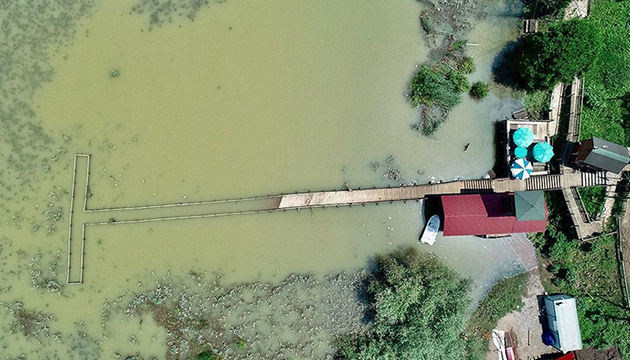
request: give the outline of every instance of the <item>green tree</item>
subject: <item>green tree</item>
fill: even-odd
[[[465,353],[465,345],[461,338],[468,319],[468,315],[470,280],[462,278],[443,264],[432,254],[420,252],[410,247],[397,250],[390,254],[376,257],[376,270],[367,279],[367,297],[372,318],[371,328],[366,332],[342,337],[338,342],[338,350],[337,355],[339,359],[372,360],[393,359],[445,359],[462,358]]]
[[[553,24],[548,31],[532,34],[525,37],[521,46],[521,52],[515,59],[515,68],[522,77],[527,88],[531,90],[540,90],[549,89],[561,82],[570,82],[574,76],[578,76],[584,73],[597,56],[599,52],[599,41],[600,37],[598,28],[590,21],[582,19],[574,19],[569,21]]]

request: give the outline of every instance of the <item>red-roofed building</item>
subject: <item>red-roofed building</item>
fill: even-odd
[[[511,193],[505,194],[476,194],[446,195],[441,197],[444,216],[443,236],[486,235],[493,235],[534,232],[544,232],[547,224],[548,213],[544,201],[542,192],[520,192],[515,194]]]

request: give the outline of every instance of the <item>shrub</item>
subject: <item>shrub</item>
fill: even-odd
[[[362,360],[403,359],[462,358],[466,352],[461,338],[468,316],[467,309],[470,303],[469,293],[470,281],[462,278],[443,264],[432,254],[419,252],[414,248],[410,247],[397,250],[390,254],[376,257],[376,270],[367,279],[367,298],[372,319],[371,328],[365,332],[343,336],[337,343],[337,358]]]
[[[464,74],[454,69],[450,69],[447,73],[447,78],[450,82],[452,84],[453,88],[457,93],[461,93],[466,92],[470,89],[470,83]]]
[[[489,86],[487,83],[481,82],[477,82],[472,85],[472,86],[469,92],[469,94],[472,98],[476,100],[480,100],[484,98],[488,95],[489,91]]]
[[[428,106],[438,106],[448,110],[451,109],[461,101],[458,89],[454,84],[452,80],[445,75],[448,73],[439,68],[432,68],[424,64],[414,76],[411,82],[411,90],[409,96],[410,103],[415,106],[423,105]]]
[[[458,69],[462,72],[466,74],[470,74],[474,72],[476,69],[473,58],[468,56],[465,56],[460,62],[458,66]]]
[[[459,50],[465,48],[463,47],[467,45],[467,40],[460,40],[453,42],[450,46],[450,50],[453,51]]]
[[[602,186],[597,187],[586,187],[577,189],[586,211],[591,219],[597,218],[600,213],[603,209],[604,204],[606,197],[606,188]]]
[[[550,108],[551,92],[546,90],[540,91],[531,91],[526,93],[524,100],[524,105],[527,111],[533,119],[542,119],[544,113]]]
[[[585,75],[584,79],[586,97],[581,120],[581,138],[596,136],[630,146],[630,38],[628,34],[630,30],[630,3],[626,1],[600,0],[592,3],[589,19],[604,35],[601,39],[601,51]]]
[[[623,305],[623,292],[620,285],[620,275],[615,246],[616,238],[607,234],[588,241],[578,241],[572,228],[567,209],[561,194],[551,192],[545,194],[549,215],[549,221],[546,233],[537,235],[533,241],[545,261],[547,270],[551,272],[551,284],[545,284],[546,291],[565,293],[576,297],[578,316],[584,345],[601,349],[617,345],[624,359],[630,359],[630,310]],[[616,223],[614,221],[609,231],[614,231]]]

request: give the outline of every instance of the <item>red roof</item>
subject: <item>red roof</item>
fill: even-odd
[[[574,351],[569,353],[557,359],[558,360],[574,360],[576,359]]]
[[[444,214],[444,228],[443,235],[448,236],[479,235],[504,234],[530,232],[544,232],[547,224],[547,212],[544,220],[530,221],[517,221],[513,214],[507,214],[504,209],[504,198],[509,201],[513,201],[514,194],[465,194],[463,195],[446,195],[441,197]]]

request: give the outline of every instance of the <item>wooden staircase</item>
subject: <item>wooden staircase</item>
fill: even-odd
[[[548,175],[544,176],[533,176],[525,180],[526,182],[526,188],[528,191],[535,190],[553,190],[561,188],[561,175]]]

